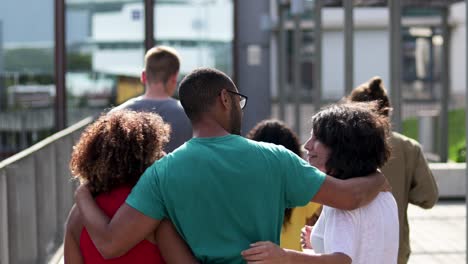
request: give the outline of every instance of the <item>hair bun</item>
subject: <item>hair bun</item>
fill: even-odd
[[[382,89],[382,81],[381,77],[375,76],[377,77],[373,77],[369,82],[369,89],[373,91],[381,91]]]

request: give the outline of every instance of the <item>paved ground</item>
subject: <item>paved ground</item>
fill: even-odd
[[[410,206],[409,211],[412,253],[409,264],[441,264],[445,263],[456,264],[466,263],[465,250],[466,252],[466,210],[465,203],[459,202],[439,202],[432,210],[424,210],[414,206]]]
[[[411,230],[411,237],[412,253],[409,264],[459,264],[466,263],[465,251],[466,249],[466,208],[464,202],[439,202],[435,207],[430,210],[424,210],[414,206],[409,206],[409,218]],[[64,263],[62,258],[58,263]]]

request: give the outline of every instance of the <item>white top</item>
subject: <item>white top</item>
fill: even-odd
[[[317,222],[312,231],[311,238],[311,243],[313,248],[316,253],[343,253],[349,256],[352,260],[352,264],[396,264],[398,255],[399,237],[398,211],[396,201],[390,192],[382,192],[368,205],[358,209],[350,211],[336,209],[331,207],[325,206]]]

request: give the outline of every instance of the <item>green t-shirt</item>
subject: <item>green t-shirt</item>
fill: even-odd
[[[126,203],[146,215],[155,219],[169,218],[191,248],[196,257],[203,263],[244,263],[240,253],[253,242],[269,240],[279,244],[279,240],[285,208],[302,206],[309,202],[319,189],[326,176],[293,153],[283,147],[272,144],[256,142],[236,135],[228,135],[223,137],[207,138],[194,138],[187,142],[172,153],[166,156],[147,169],[127,199]]]

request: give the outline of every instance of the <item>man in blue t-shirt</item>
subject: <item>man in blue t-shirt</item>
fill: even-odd
[[[145,88],[145,92],[143,95],[133,98],[114,108],[110,111],[115,111],[125,109],[141,112],[152,112],[161,116],[165,122],[171,126],[170,140],[164,148],[165,152],[169,153],[187,141],[192,137],[192,129],[191,124],[178,100],[172,98],[177,88],[177,81],[180,65],[179,55],[175,49],[165,46],[156,46],[147,51],[145,55],[145,67],[141,74],[141,81]]]
[[[242,109],[246,105],[247,97],[239,93],[230,78],[220,71],[209,69],[197,69],[183,79],[180,85],[179,92],[182,105],[193,126],[195,137],[147,169],[111,222],[103,217],[86,188],[79,188],[75,195],[83,221],[98,249],[104,249],[106,257],[119,256],[157,227],[162,219],[169,218],[192,250],[197,259],[204,263],[244,263],[240,253],[253,242],[269,240],[279,243],[280,234],[285,208],[300,206],[312,201],[343,209],[354,209],[372,200],[384,186],[384,176],[378,173],[374,176],[343,181],[325,175],[291,152],[282,147],[271,144],[251,141],[240,136]]]

